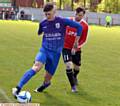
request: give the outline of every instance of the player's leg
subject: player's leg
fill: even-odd
[[[46,71],[43,84],[39,86],[39,87],[35,89],[35,92],[41,92],[45,89],[51,85],[51,83],[52,75],[47,71]]]
[[[74,70],[73,68],[74,73],[73,71],[74,74],[75,84],[78,85],[78,75],[80,71],[80,66],[79,66],[75,64],[74,65]]]
[[[106,27],[109,27],[109,23],[108,21]]]
[[[80,71],[81,61],[81,51],[77,51],[75,55],[72,55],[72,60],[74,68],[73,70],[74,72],[74,76],[76,85],[78,85],[78,78],[77,78]]]
[[[76,92],[77,91],[76,88],[74,77],[73,70],[72,72],[73,66],[72,59],[71,50],[65,49],[64,48],[62,52],[64,63],[65,61],[66,70],[66,74],[68,79],[71,86],[72,92]]]
[[[49,52],[48,50],[48,57],[46,61],[45,68],[47,71],[46,71],[44,79],[43,84],[38,87],[35,91],[37,92],[41,92],[48,87],[51,83],[52,76],[54,75],[59,62],[60,56],[60,54],[59,53]]]
[[[66,67],[66,74],[68,79],[71,86],[71,88],[72,92],[76,92],[77,90],[75,81],[74,74],[72,70],[73,69],[73,65],[72,61],[67,62],[65,63]]]
[[[110,21],[109,23],[109,28],[110,26]]]
[[[43,66],[43,64],[37,61],[36,61],[32,68],[25,72],[25,73],[20,80],[17,86],[15,87],[17,88],[13,88],[12,91],[12,92],[15,97],[18,93],[19,95],[19,93],[25,84],[38,72]]]
[[[17,88],[13,88],[12,91],[13,95],[16,96],[27,82],[40,70],[43,66],[46,60],[46,56],[44,52],[40,51],[37,55],[35,59],[35,63],[34,63],[33,67],[26,72],[25,73],[20,80],[17,86],[15,87]]]

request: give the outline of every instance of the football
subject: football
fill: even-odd
[[[27,103],[31,102],[31,95],[29,91],[22,91],[17,95],[17,99],[19,103]]]

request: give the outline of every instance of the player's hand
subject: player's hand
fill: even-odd
[[[73,48],[77,49],[78,47],[78,42],[80,37],[78,36],[77,35],[74,43]]]
[[[73,48],[76,48],[74,49],[78,48],[78,42],[76,41],[73,46]]]
[[[75,55],[76,51],[75,48],[72,48],[71,53],[73,55]]]

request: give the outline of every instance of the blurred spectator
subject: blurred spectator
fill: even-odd
[[[35,19],[33,14],[32,13],[31,20],[32,21],[36,20]]]
[[[13,11],[11,11],[10,15],[10,19],[15,20],[15,12]]]
[[[25,16],[25,12],[22,10],[20,13],[20,19],[23,20],[24,20]]]
[[[8,20],[9,18],[9,11],[6,11],[5,14],[5,19]]]
[[[106,27],[110,27],[111,25],[112,17],[108,15],[107,15],[105,19],[106,21]]]
[[[2,11],[0,11],[0,19],[2,19]]]

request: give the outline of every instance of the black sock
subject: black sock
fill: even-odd
[[[50,82],[48,83],[44,83],[36,90],[39,92],[41,92],[51,84]]]
[[[79,70],[75,70],[74,68],[74,76],[76,79],[79,72]]]
[[[19,93],[21,90],[22,89],[18,86],[16,86],[17,90],[17,92],[15,93],[19,94]]]
[[[70,83],[71,87],[75,85],[74,75],[73,74],[72,69],[67,69],[66,72],[68,79]]]

